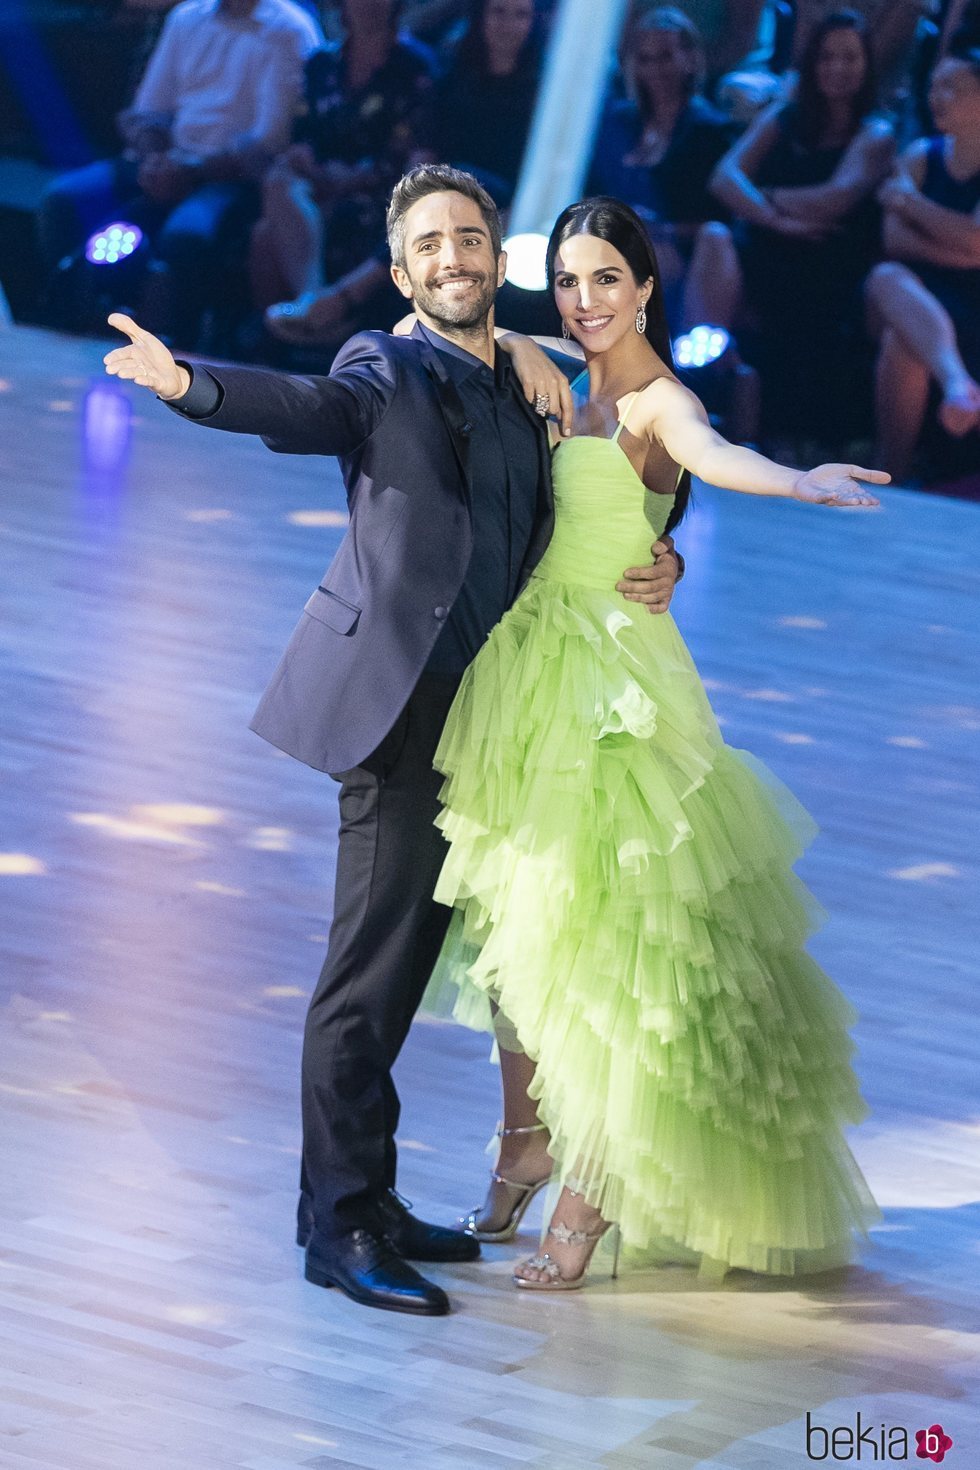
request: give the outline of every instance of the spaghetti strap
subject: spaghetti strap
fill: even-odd
[[[617,443],[621,433],[626,424],[629,414],[641,390],[637,390],[632,393],[626,409],[621,419],[619,419],[611,441]]]

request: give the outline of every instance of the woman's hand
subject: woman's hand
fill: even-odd
[[[104,358],[107,373],[135,382],[139,386],[145,387],[163,399],[175,399],[187,392],[191,380],[187,369],[178,365],[169,350],[159,339],[139,327],[129,316],[115,312],[108,317],[108,324],[130,337],[128,345],[110,351]]]
[[[418,319],[414,312],[400,319],[391,329],[391,335],[404,336],[410,335],[416,324]]]
[[[919,192],[912,178],[903,171],[897,171],[878,190],[877,199],[883,208],[900,215],[904,214],[909,203]]]
[[[543,350],[531,339],[518,334],[510,333],[497,339],[497,346],[508,352],[511,357],[515,371],[528,401],[542,416],[553,415],[563,436],[571,436],[574,416],[574,405],[568,381],[565,376],[551,361]]]
[[[859,482],[864,481],[882,485],[890,482],[891,476],[886,472],[867,469],[854,465],[832,463],[819,466],[799,476],[793,488],[792,498],[811,504],[876,508],[881,502]]]

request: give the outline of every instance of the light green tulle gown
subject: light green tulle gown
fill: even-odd
[[[814,828],[787,789],[751,757],[724,744],[696,669],[670,615],[653,616],[613,590],[625,567],[648,563],[651,541],[663,531],[673,498],[645,490],[616,438],[580,437],[561,442],[554,454],[556,532],[532,579],[469,668],[448,719],[435,762],[446,775],[440,824],[450,845],[435,897],[456,908],[426,1003],[470,1026],[492,1030],[491,1001],[498,1003],[536,1067],[534,1088],[560,1174],[573,1176],[603,1217],[619,1222],[625,1245],[656,1255],[786,1275],[846,1261],[853,1234],[877,1218],[873,1201],[841,1133],[864,1114],[850,1062],[852,1008],[803,948],[819,909],[791,869]]]

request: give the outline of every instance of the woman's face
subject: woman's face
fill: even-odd
[[[855,97],[865,80],[867,64],[862,40],[855,30],[846,28],[832,31],[825,35],[820,45],[816,61],[816,79],[819,92],[827,101],[849,101]]]
[[[640,93],[650,98],[658,93],[689,90],[697,72],[697,60],[686,40],[679,32],[668,30],[639,30],[634,35],[629,45],[626,59]]]
[[[519,53],[527,41],[533,25],[535,13],[534,0],[487,0],[483,16],[483,39],[489,49],[515,55]]]
[[[652,279],[639,286],[625,257],[610,244],[592,235],[580,234],[571,237],[562,244],[555,259],[554,278],[554,297],[559,312],[570,333],[591,353],[607,352],[629,332],[634,332],[638,308],[649,300],[652,290]]]
[[[969,64],[955,58],[947,58],[936,67],[930,80],[929,105],[936,128],[942,133],[980,133],[980,81]]]

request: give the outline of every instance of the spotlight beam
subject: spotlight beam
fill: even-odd
[[[529,138],[509,222],[510,234],[548,233],[560,210],[580,196],[590,159],[605,93],[629,0],[561,0],[553,26]]]

